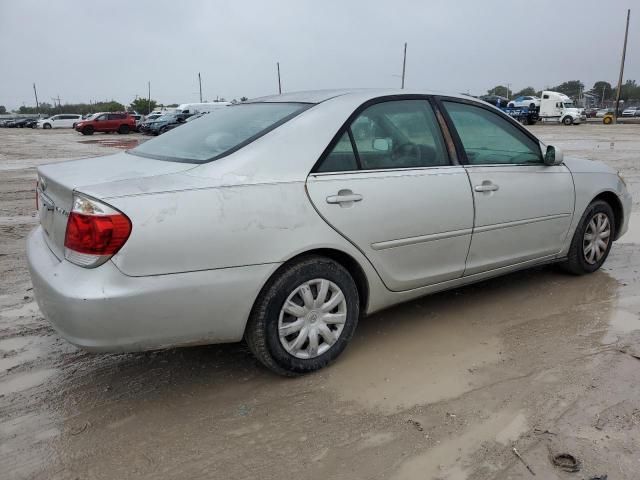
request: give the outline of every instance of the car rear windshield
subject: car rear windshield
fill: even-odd
[[[154,139],[141,144],[128,152],[132,154],[162,160],[199,164],[214,160],[229,154],[239,149],[297,115],[312,105],[299,103],[250,103],[229,106],[219,109],[195,121],[186,123]]]

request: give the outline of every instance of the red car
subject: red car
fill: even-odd
[[[75,130],[85,135],[91,135],[95,132],[117,132],[121,134],[127,134],[136,129],[136,121],[134,117],[125,112],[105,112],[101,113],[97,113],[86,119],[79,122],[75,125]]]

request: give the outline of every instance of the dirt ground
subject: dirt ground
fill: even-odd
[[[25,237],[37,222],[34,201],[35,166],[46,162],[106,154],[134,145],[141,136],[96,135],[87,139],[73,132],[0,129],[0,479],[147,479],[170,478],[211,479],[532,479],[524,461],[540,479],[590,479],[607,473],[609,480],[639,478],[640,466],[640,125],[587,126],[535,126],[530,128],[545,142],[562,147],[566,153],[604,161],[622,171],[635,197],[631,231],[615,244],[603,270],[585,277],[568,276],[551,267],[538,268],[417,300],[363,319],[348,350],[333,366],[297,380],[277,377],[261,368],[243,345],[218,345],[139,354],[93,355],[79,350],[62,340],[44,320],[34,300],[25,260]],[[581,462],[580,473],[567,473],[550,464],[550,454],[573,453]],[[513,453],[514,445],[524,462]]]

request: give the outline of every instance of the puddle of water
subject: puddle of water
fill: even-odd
[[[31,342],[39,338],[35,336],[19,336],[17,337],[7,338],[0,340],[0,351],[4,352],[17,351],[22,349],[28,345]]]
[[[617,241],[620,243],[633,243],[640,244],[640,212],[632,212],[630,216],[629,225],[627,232]]]
[[[499,360],[500,343],[497,336],[471,327],[468,317],[456,316],[457,310],[442,316],[431,315],[421,308],[417,310],[409,307],[385,313],[385,319],[380,316],[364,320],[359,326],[360,332],[357,339],[332,370],[326,385],[346,400],[355,400],[371,408],[381,408],[392,411],[420,404],[428,404],[455,397],[473,388],[483,377],[474,371],[482,366]]]
[[[116,139],[109,138],[105,139],[99,139],[85,140],[79,141],[79,143],[88,144],[96,144],[105,147],[111,147],[123,149],[129,149],[133,148],[137,146],[145,140],[137,139]]]
[[[55,369],[44,369],[26,373],[17,373],[4,378],[0,382],[0,394],[6,395],[23,391],[37,386],[43,383],[58,371]]]
[[[3,310],[0,318],[15,319],[22,317],[31,316],[38,314],[39,310],[37,304],[34,302],[30,302],[19,306],[18,308],[8,309]]]
[[[44,355],[45,349],[43,344],[52,342],[50,338],[30,335],[32,336],[27,336],[11,337],[0,340],[0,375],[13,367],[33,361]]]
[[[619,338],[619,337],[640,329],[640,314],[634,313],[624,310],[619,309],[613,311],[613,313],[609,320],[609,325],[602,341],[605,344],[615,343]]]
[[[484,442],[494,440],[501,442],[498,438],[507,441],[517,438],[528,429],[526,419],[521,412],[515,415],[511,412],[501,412],[491,416],[488,420],[473,426],[462,434],[429,449],[423,454],[409,459],[403,463],[397,473],[392,477],[396,480],[412,480],[418,478],[430,479],[463,480],[467,479],[468,473],[464,465],[460,464],[460,458],[469,458],[480,446]]]
[[[496,435],[495,440],[504,445],[509,445],[519,438],[528,429],[528,425],[526,417],[523,413],[519,413],[511,422]]]

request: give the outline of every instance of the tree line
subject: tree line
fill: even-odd
[[[608,101],[615,100],[617,92],[617,87],[614,88],[610,82],[604,81],[596,81],[591,89],[586,90],[584,83],[579,80],[571,80],[562,83],[559,85],[544,89],[562,93],[574,99],[579,98],[581,94],[588,94],[597,97],[601,103]],[[530,86],[524,88],[518,91],[509,91],[507,87],[503,85],[499,85],[487,91],[487,95],[497,95],[505,97],[514,98],[520,96],[541,96],[542,90],[537,90]],[[636,83],[636,80],[628,80],[621,86],[620,99],[626,102],[640,100],[640,85]]]

